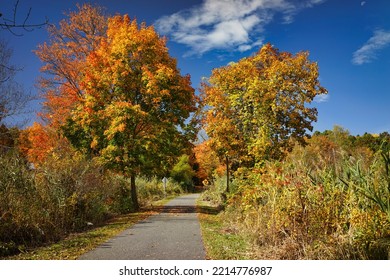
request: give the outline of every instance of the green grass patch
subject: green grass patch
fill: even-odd
[[[249,245],[248,242],[244,236],[240,235],[233,229],[228,226],[224,221],[224,213],[215,214],[220,211],[215,210],[214,214],[211,210],[208,214],[204,211],[198,215],[200,222],[203,240],[207,255],[207,259],[218,260],[241,260],[250,259],[248,252]],[[204,205],[204,202],[198,202],[198,208],[211,208],[208,206]]]

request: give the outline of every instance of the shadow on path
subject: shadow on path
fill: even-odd
[[[204,260],[206,256],[202,239],[200,226],[197,213],[212,213],[216,214],[221,210],[210,207],[196,207],[196,199],[200,196],[196,194],[188,194],[176,198],[169,201],[167,205],[156,207],[151,206],[148,210],[155,212],[150,217],[133,225],[118,235],[112,238],[97,248],[81,256],[80,259],[107,260],[195,260]]]
[[[176,205],[172,206],[152,206],[151,209],[152,210],[162,213],[198,213],[216,215],[222,211],[222,207],[218,207],[200,206],[181,206]]]

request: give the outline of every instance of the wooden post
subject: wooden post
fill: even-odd
[[[165,176],[162,180],[163,184],[164,196],[166,196],[166,192],[167,182],[168,180]]]

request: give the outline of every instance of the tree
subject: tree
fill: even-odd
[[[23,109],[25,108],[27,103],[31,100],[29,95],[25,94],[25,93],[21,87],[14,79],[16,73],[19,69],[15,66],[11,65],[10,61],[12,54],[12,50],[8,46],[6,42],[0,39],[0,124],[7,118],[19,114],[23,113]]]
[[[48,25],[48,31],[51,42],[39,45],[35,53],[45,65],[40,69],[45,75],[40,78],[39,87],[42,92],[44,110],[41,115],[46,123],[57,129],[61,126],[69,115],[70,110],[74,107],[83,94],[80,84],[85,74],[86,68],[86,58],[98,47],[101,40],[105,35],[107,26],[107,19],[102,8],[88,4],[77,5],[78,11],[69,13],[68,18],[61,21],[58,28],[54,25]]]
[[[48,156],[53,152],[55,148],[63,144],[64,140],[58,136],[55,130],[34,121],[33,125],[21,131],[19,139],[18,147],[21,153],[27,158],[29,162],[35,164],[33,165],[38,166],[43,163],[44,163]]]
[[[214,172],[220,167],[220,163],[217,155],[210,145],[210,140],[206,140],[201,143],[197,144],[194,148],[194,152],[197,164],[198,164],[197,174],[196,174],[199,179],[204,180],[213,181]]]
[[[27,112],[27,103],[32,100],[32,94],[26,94],[22,87],[13,79],[19,69],[10,63],[11,55],[12,57],[12,51],[8,46],[6,42],[0,39],[0,151],[6,151],[15,147],[19,133],[19,131],[16,127],[10,128],[12,122],[17,125],[21,123],[12,119]]]
[[[307,106],[313,100],[316,95],[328,93],[318,82],[318,67],[316,63],[309,61],[307,52],[301,52],[294,55],[287,52],[281,52],[269,44],[262,47],[255,55],[213,70],[211,77],[202,86],[203,99],[207,109],[204,115],[205,130],[210,137],[213,146],[220,156],[225,157],[229,168],[229,159],[234,161],[239,165],[250,166],[268,159],[279,159],[283,157],[286,151],[292,148],[293,140],[303,142],[308,130],[312,130],[311,122],[316,121],[317,112],[315,108]]]
[[[26,94],[22,87],[14,80],[16,73],[22,69],[10,64],[10,60],[12,55],[12,51],[4,40],[0,38],[0,151],[5,151],[15,147],[20,131],[16,126],[20,125],[19,121],[15,127],[9,128],[9,122],[12,117],[26,113],[27,103],[33,99],[32,94]],[[32,31],[34,28],[41,27],[47,24],[47,19],[45,22],[37,24],[32,24],[28,23],[31,12],[31,7],[21,23],[18,21],[19,5],[19,0],[16,0],[12,13],[12,17],[3,16],[4,11],[0,11],[0,29],[5,29],[17,36],[23,35],[15,30]]]
[[[183,189],[188,190],[193,187],[193,178],[195,175],[195,173],[193,169],[190,164],[190,160],[188,155],[182,155],[179,159],[178,161],[173,167],[170,173],[170,176],[177,182],[181,185]]]
[[[9,128],[3,124],[0,124],[0,156],[10,150],[14,148],[17,144],[17,140],[19,136],[20,130],[16,127]]]
[[[66,135],[73,145],[91,156],[97,157],[107,166],[130,177],[132,198],[134,206],[138,209],[138,203],[135,182],[136,175],[143,173],[159,172],[161,166],[170,161],[174,163],[176,157],[182,154],[182,150],[188,142],[187,132],[191,130],[186,121],[192,112],[196,111],[196,97],[188,76],[182,76],[177,68],[176,60],[169,55],[165,39],[158,36],[153,27],[147,27],[144,23],[139,26],[135,20],[131,21],[128,16],[118,16],[108,19],[107,34],[101,41],[98,47],[88,55],[84,76],[80,84],[83,93],[77,106],[71,111],[71,115],[63,129]]]
[[[69,117],[72,109],[77,105],[84,94],[80,84],[85,74],[86,62],[90,53],[96,49],[106,32],[107,26],[107,19],[102,8],[88,4],[77,5],[77,11],[68,13],[68,18],[61,21],[58,27],[51,24],[47,26],[50,41],[39,45],[35,53],[44,64],[41,69],[42,75],[38,84],[43,102],[43,111],[38,114],[43,120],[43,124],[35,123],[23,133],[21,141],[23,153],[36,165],[44,162],[47,156],[58,146],[65,146],[70,144],[63,135],[61,128]]]
[[[7,30],[13,34],[17,36],[21,36],[21,34],[16,31],[21,29],[28,32],[32,31],[33,29],[42,27],[48,24],[48,19],[41,23],[34,23],[32,24],[28,22],[31,14],[32,8],[29,8],[28,12],[25,15],[22,21],[18,21],[19,7],[20,0],[16,0],[12,13],[12,17],[5,17],[1,11],[0,12],[0,28]]]

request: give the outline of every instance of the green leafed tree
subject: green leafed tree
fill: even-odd
[[[195,172],[190,164],[189,156],[187,155],[182,155],[172,169],[170,173],[170,175],[176,182],[180,183],[183,188],[187,190],[189,190],[193,185],[193,177],[195,176]]]

